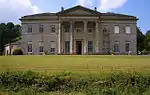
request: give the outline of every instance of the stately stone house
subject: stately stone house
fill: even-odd
[[[25,54],[31,55],[35,55],[44,54],[45,51],[50,54],[109,54],[113,53],[118,54],[126,54],[130,53],[133,54],[137,54],[137,45],[136,34],[137,36],[136,29],[136,22],[138,19],[134,16],[127,15],[108,12],[109,13],[102,13],[98,11],[97,12],[96,6],[94,9],[90,9],[82,6],[76,6],[68,9],[64,9],[62,6],[61,11],[60,11],[56,13],[44,13],[25,16],[20,19],[22,23],[22,41],[21,48]]]

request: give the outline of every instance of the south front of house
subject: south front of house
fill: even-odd
[[[111,12],[105,13],[98,12],[96,8],[92,10],[92,9],[87,8],[80,6],[76,6],[68,9],[64,9],[62,6],[61,11],[60,11],[56,13],[44,13],[32,15],[25,16],[20,19],[22,23],[22,41],[21,48],[24,54],[29,55],[40,55],[45,53],[46,52],[49,54],[82,54],[80,55],[89,54],[112,54],[110,53],[119,54],[137,54],[137,45],[136,34],[137,36],[136,29],[136,23],[137,19],[136,17],[122,14],[110,13]]]

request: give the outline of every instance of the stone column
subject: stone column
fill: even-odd
[[[74,53],[73,52],[73,33],[72,29],[73,25],[72,20],[70,23],[70,54]]]
[[[59,21],[58,28],[58,54],[61,54],[61,23]]]
[[[84,21],[84,54],[88,53],[87,52],[87,37],[86,39],[87,35],[87,21]]]
[[[98,22],[94,22],[96,23],[95,30],[95,41],[96,43],[95,48],[95,52],[98,53],[99,53],[99,31],[98,24],[99,26]]]

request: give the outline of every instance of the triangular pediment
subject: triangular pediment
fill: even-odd
[[[80,6],[76,6],[71,8],[70,8],[60,12],[58,12],[58,14],[69,15],[98,15],[101,13],[95,10],[90,9],[85,7]]]

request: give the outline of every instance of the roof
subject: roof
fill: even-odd
[[[11,43],[12,46],[13,45],[20,45],[21,43],[20,39],[19,41],[18,41]],[[10,43],[9,43],[4,46],[9,46],[10,44]]]
[[[21,20],[25,18],[32,17],[30,18],[34,17],[38,17],[49,16],[58,16],[67,15],[69,12],[74,11],[79,9],[82,10],[86,11],[90,13],[91,13],[91,15],[95,16],[93,15],[98,16],[109,16],[124,17],[131,17],[132,19],[136,19],[136,20],[138,19],[134,16],[122,14],[110,12],[104,13],[102,13],[96,10],[91,9],[78,5],[76,6],[75,6],[71,8],[66,9],[62,11],[60,11],[56,13],[52,13],[46,12],[48,13],[42,13],[30,15],[24,16],[19,20]]]
[[[67,9],[63,11],[58,12],[57,14],[61,14],[59,15],[63,14],[67,14],[68,12],[80,9],[86,11],[87,11],[93,14],[94,15],[100,15],[100,12],[99,12],[95,10],[90,9],[79,5],[78,5],[76,6],[75,6],[71,8]]]
[[[29,17],[42,16],[55,16],[57,14],[55,13],[38,13],[40,14],[36,14],[24,16],[22,17]]]
[[[101,16],[112,16],[125,17],[136,17],[134,16],[128,15],[116,13],[110,12],[106,12],[108,13],[101,13]]]

